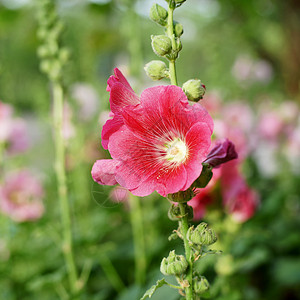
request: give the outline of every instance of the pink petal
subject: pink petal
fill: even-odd
[[[119,162],[115,160],[109,159],[105,159],[103,160],[99,160],[94,163],[92,170],[92,176],[95,182],[102,185],[113,185],[117,184],[115,177],[116,168],[119,164]]]

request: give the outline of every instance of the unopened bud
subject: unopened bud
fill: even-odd
[[[180,37],[183,33],[183,25],[181,23],[175,22],[174,23],[174,32],[176,37]]]
[[[167,21],[168,13],[166,9],[161,6],[157,4],[153,4],[153,5],[150,10],[150,19],[159,24],[163,26],[167,25]]]
[[[192,199],[194,195],[193,191],[190,187],[188,190],[184,191],[180,191],[176,193],[170,194],[167,195],[167,199],[173,202],[181,202],[185,203]]]
[[[206,223],[202,222],[195,229],[194,226],[193,226],[189,228],[187,234],[187,238],[191,243],[202,246],[203,245],[210,245],[216,242],[217,241],[217,237],[215,232],[213,231],[215,230],[210,229]]]
[[[179,218],[185,217],[181,214],[180,207],[178,205],[172,204],[168,212],[168,216],[170,220],[175,221],[177,221],[181,219]],[[193,208],[190,206],[188,204],[186,208],[188,220],[193,220]]]
[[[198,294],[202,294],[208,290],[209,288],[209,283],[207,279],[203,276],[197,276],[193,278],[194,288],[195,293]]]
[[[159,35],[155,36],[151,36],[152,42],[152,47],[154,52],[159,56],[164,56],[170,53],[172,49],[172,46],[170,38],[164,35]]]
[[[203,98],[203,94],[204,95],[206,90],[205,85],[204,86],[201,82],[201,80],[195,79],[191,79],[184,83],[182,88],[185,93],[187,97],[190,101],[198,102],[199,100]]]
[[[179,275],[185,273],[186,270],[188,266],[188,264],[184,256],[182,255],[176,255],[174,250],[170,252],[168,257],[163,259],[161,263],[160,270],[162,274],[167,275]]]
[[[203,166],[202,171],[200,175],[193,184],[192,187],[201,188],[205,188],[210,181],[213,175],[212,168],[209,164],[204,163],[202,164]]]
[[[153,80],[160,80],[164,78],[169,76],[169,73],[166,65],[164,62],[156,60],[155,60],[146,64],[144,68],[146,72],[147,75]]]

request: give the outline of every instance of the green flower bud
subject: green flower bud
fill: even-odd
[[[184,191],[180,191],[176,193],[170,194],[167,195],[167,199],[173,202],[181,202],[185,203],[192,199],[194,195],[193,191],[190,187],[188,190]]]
[[[201,173],[200,175],[193,184],[192,187],[201,188],[203,188],[207,186],[207,185],[210,181],[213,175],[212,168],[209,164],[203,164],[203,168]]]
[[[153,4],[153,5],[150,10],[150,19],[159,24],[163,26],[167,25],[167,21],[168,13],[166,9],[161,6],[157,4]]]
[[[144,68],[148,76],[153,80],[160,80],[164,78],[169,76],[169,73],[166,65],[164,62],[156,60],[155,60],[146,64]]]
[[[172,48],[172,44],[170,38],[164,35],[158,35],[156,36],[151,36],[152,42],[152,47],[154,52],[159,56],[164,56],[170,53],[171,53]]]
[[[168,216],[171,221],[177,221],[181,218],[183,217],[180,211],[180,209],[178,205],[172,204],[168,212]],[[188,220],[192,220],[193,218],[193,208],[191,206],[187,205],[187,210]]]
[[[175,4],[182,4],[187,0],[175,0]]]
[[[182,255],[176,255],[174,250],[170,252],[168,257],[163,259],[161,263],[160,270],[162,274],[167,275],[179,275],[185,273],[186,270],[188,266],[188,264],[184,256]]]
[[[206,223],[202,222],[195,229],[194,226],[193,226],[189,228],[187,234],[187,238],[191,243],[202,246],[203,245],[210,245],[216,242],[217,241],[217,237],[215,232],[213,231],[215,230],[210,229]]]
[[[177,22],[174,22],[174,32],[176,37],[180,37],[183,33],[183,25]]]
[[[201,82],[201,80],[195,79],[191,79],[184,83],[182,88],[185,93],[187,97],[190,101],[198,102],[199,100],[203,98],[203,94],[204,95],[206,90],[205,85],[204,86]]]
[[[198,294],[202,294],[208,290],[209,288],[209,283],[207,279],[203,276],[197,276],[193,278],[194,288],[195,293]]]

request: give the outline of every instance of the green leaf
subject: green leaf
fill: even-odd
[[[168,284],[167,283],[164,278],[162,279],[157,281],[155,285],[153,285],[150,289],[149,288],[140,300],[144,300],[148,297],[151,298],[156,290],[164,285]]]

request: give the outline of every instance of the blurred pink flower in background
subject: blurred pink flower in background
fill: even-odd
[[[273,70],[271,64],[264,60],[260,60],[256,61],[245,55],[240,55],[236,60],[233,65],[232,70],[233,75],[237,80],[247,84],[248,85],[254,82],[260,82],[266,84],[272,80],[273,76]]]
[[[117,186],[113,188],[110,193],[110,199],[115,202],[124,202],[128,201],[130,194],[130,192],[126,189],[122,187],[118,186]]]
[[[86,121],[90,120],[92,118],[98,113],[100,100],[95,89],[91,86],[87,84],[82,83],[78,83],[74,85],[73,85],[71,90],[72,96],[76,101],[79,107],[79,116],[78,116],[81,120]]]
[[[63,129],[62,127],[63,132],[63,136],[65,140],[66,141],[70,140],[70,139],[75,137],[76,133],[74,125],[72,122],[73,112],[71,107],[68,102],[64,102],[63,113]]]
[[[13,114],[13,109],[10,105],[0,102],[0,143],[3,143],[5,146],[8,154],[14,154],[21,153],[28,149],[29,145],[29,138],[27,132],[27,127],[26,123],[23,119],[14,117]]]
[[[5,177],[4,182],[0,187],[0,211],[4,214],[10,216],[13,220],[17,222],[32,221],[39,219],[43,215],[44,211],[44,207],[42,202],[42,198],[44,194],[42,185],[39,180],[35,177],[27,170],[23,170],[10,174]]]
[[[222,165],[221,174],[221,186],[222,190],[223,204],[227,212],[232,215],[234,219],[238,222],[244,222],[253,216],[256,210],[259,203],[259,198],[257,192],[249,187],[246,182],[239,169],[240,162],[237,159],[226,164]]]

